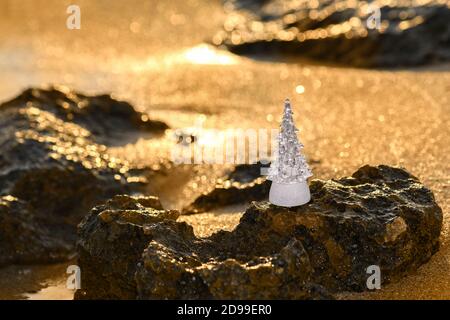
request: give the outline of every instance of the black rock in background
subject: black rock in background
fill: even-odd
[[[230,50],[236,53],[262,56],[270,54],[283,55],[293,55],[361,67],[388,67],[411,66],[450,60],[450,1],[441,1],[431,0],[421,5],[413,4],[406,6],[404,1],[391,1],[388,5],[376,0],[368,2],[343,0],[295,1],[273,0],[225,0],[225,7],[231,9],[224,23],[224,28],[214,36],[213,43],[220,46],[224,45]],[[378,13],[380,18],[380,24],[372,24]]]
[[[63,242],[65,247],[73,246],[76,232],[76,227],[83,215],[95,205],[119,193],[128,193],[139,190],[146,181],[146,170],[132,168],[128,162],[110,155],[106,146],[94,141],[106,139],[110,130],[121,130],[122,135],[130,131],[153,128],[152,123],[139,121],[143,114],[134,111],[130,105],[124,102],[119,102],[105,96],[89,97],[69,91],[65,92],[53,88],[48,90],[40,89],[28,89],[16,98],[0,105],[0,196],[13,196],[28,207],[28,214],[15,214],[15,220],[21,229],[27,230],[28,224],[34,225],[34,220],[39,220],[40,227],[33,228],[35,236],[29,238],[25,245],[35,252],[35,261],[40,262],[52,253],[52,240],[57,248]],[[9,219],[0,217],[0,247],[7,246],[4,235],[11,233]],[[7,261],[32,262],[33,253],[24,258],[18,250],[16,258],[12,257]],[[16,245],[25,238],[18,237],[13,243]],[[54,236],[46,239],[49,229]],[[45,248],[49,248],[48,254],[44,254]],[[1,215],[6,215],[8,211],[2,211]],[[46,244],[41,243],[45,237]]]
[[[394,280],[424,264],[438,250],[442,219],[442,212],[430,191],[405,170],[386,166],[364,166],[354,173],[352,177],[326,181],[316,180],[311,181],[312,201],[306,205],[289,209],[275,206],[265,202],[253,203],[244,214],[238,226],[231,232],[221,231],[206,238],[197,238],[188,224],[175,221],[179,212],[158,210],[142,204],[142,200],[126,197],[116,198],[92,211],[79,226],[78,248],[83,287],[75,296],[79,299],[199,299],[314,299],[331,298],[330,292],[366,290],[368,266],[380,266],[383,283]]]

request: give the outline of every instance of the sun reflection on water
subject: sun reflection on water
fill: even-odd
[[[113,59],[109,66],[116,72],[131,71],[139,73],[148,71],[149,70],[157,70],[167,68],[171,68],[176,65],[220,65],[224,66],[229,65],[234,65],[239,63],[240,58],[231,53],[218,49],[206,44],[200,44],[198,46],[187,48],[174,52],[163,55],[155,55],[149,56],[144,59],[127,56],[116,59]]]
[[[182,57],[186,62],[194,64],[199,64],[206,65],[204,64],[217,65],[231,65],[237,63],[237,59],[230,54],[226,52],[222,52],[212,47],[205,44],[201,44],[201,45],[191,48],[183,52]]]

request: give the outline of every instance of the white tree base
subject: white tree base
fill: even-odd
[[[305,204],[309,202],[311,198],[309,187],[306,181],[304,182],[295,183],[291,184],[287,184],[272,182],[269,195],[269,201],[273,204],[278,206],[289,207],[299,206]]]

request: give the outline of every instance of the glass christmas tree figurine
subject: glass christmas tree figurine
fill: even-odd
[[[269,201],[273,204],[286,207],[292,207],[302,205],[310,201],[311,196],[307,182],[307,178],[312,175],[305,158],[301,153],[303,146],[298,140],[297,135],[298,130],[295,126],[292,114],[293,114],[289,99],[286,99],[283,117],[278,138],[278,149],[275,153],[275,158],[270,167],[268,179],[272,181],[269,197]]]

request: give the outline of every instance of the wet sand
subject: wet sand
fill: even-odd
[[[175,1],[161,3],[156,1],[132,1],[120,4],[109,4],[91,1],[78,1],[82,9],[82,29],[78,31],[66,30],[65,24],[67,1],[37,1],[22,3],[10,0],[1,2],[0,41],[0,100],[11,98],[26,87],[54,83],[64,84],[72,88],[90,93],[111,92],[117,97],[131,102],[140,109],[149,111],[151,117],[166,121],[173,129],[193,126],[200,117],[205,128],[277,128],[282,109],[282,101],[287,97],[291,98],[305,152],[312,165],[314,177],[326,179],[350,174],[363,164],[385,164],[403,166],[432,189],[444,213],[440,252],[416,272],[396,283],[386,285],[379,291],[360,294],[341,294],[342,299],[450,299],[450,72],[447,66],[398,71],[382,71],[293,63],[258,61],[236,56],[204,44],[221,25],[223,14],[219,1]],[[37,281],[31,280],[19,287],[10,275],[21,269],[13,267],[0,271],[1,288],[19,288],[22,293],[1,289],[0,298],[68,298],[67,292],[61,289],[66,267],[49,266],[44,268],[46,276]],[[143,138],[135,143],[114,148],[114,152],[142,165],[151,165],[170,155],[170,146],[163,140]],[[207,235],[220,229],[230,230],[239,222],[239,210],[218,211],[181,218],[193,225],[198,235]],[[177,207],[193,198],[200,185],[190,177],[173,183],[178,183],[177,197],[171,188],[161,189],[154,187],[148,193],[160,193],[169,207]],[[39,292],[33,295],[24,294],[30,291]],[[54,289],[40,290],[47,285]],[[36,289],[36,283],[45,283]],[[41,10],[46,7],[54,10]]]
[[[28,299],[32,300],[36,299],[41,300],[53,299],[62,300],[69,300],[73,299],[73,291],[66,288],[67,275],[66,272],[68,266],[76,263],[73,261],[50,265],[18,266],[11,266],[0,269],[0,300],[5,299]]]

